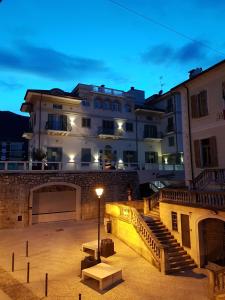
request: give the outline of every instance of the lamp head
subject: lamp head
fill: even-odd
[[[97,187],[95,190],[96,194],[98,197],[99,199],[101,197],[104,191],[105,190],[101,187]]]

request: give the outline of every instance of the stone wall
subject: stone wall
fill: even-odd
[[[138,198],[138,185],[139,185],[137,172],[114,171],[100,172],[62,172],[58,173],[48,172],[37,172],[19,173],[0,173],[0,228],[5,228],[22,227],[28,225],[28,219],[29,201],[31,189],[32,189],[47,183],[52,183],[53,185],[58,182],[63,183],[71,183],[81,187],[81,218],[86,219],[97,218],[97,203],[94,188],[98,185],[102,185],[104,188],[104,194],[101,200],[103,213],[104,207],[104,202],[121,201],[127,200],[127,187],[129,183],[133,189],[133,197]]]

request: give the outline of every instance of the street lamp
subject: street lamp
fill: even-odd
[[[98,198],[98,245],[97,260],[99,264],[101,262],[100,255],[100,199],[104,191],[105,190],[101,187],[97,187],[95,190],[96,194]]]

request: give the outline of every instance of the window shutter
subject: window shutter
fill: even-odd
[[[199,114],[197,102],[197,95],[192,95],[191,98],[191,106],[192,118],[198,118]]]
[[[218,161],[217,148],[217,144],[216,137],[214,136],[210,138],[210,149],[211,163],[211,167],[218,167]]]
[[[194,143],[195,160],[195,164],[197,168],[200,168],[201,166],[201,160],[200,145],[200,140],[195,140]]]
[[[208,111],[207,98],[207,92],[208,91],[204,90],[200,92],[199,97],[199,101],[201,116],[205,116],[208,115]]]

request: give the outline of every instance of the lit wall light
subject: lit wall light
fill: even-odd
[[[168,158],[166,157],[163,159],[165,160],[165,164],[168,164]]]
[[[69,162],[75,162],[75,154],[71,154],[70,156],[69,154]]]
[[[99,162],[99,156],[100,155],[96,154],[94,156],[94,162]]]
[[[70,123],[72,127],[73,125],[74,127],[75,123],[74,120],[75,122],[75,117],[74,116],[70,116]]]
[[[185,162],[184,161],[184,159],[182,155],[181,157],[181,163]]]
[[[118,163],[121,164],[123,163],[123,160],[121,159],[119,159]]]
[[[123,128],[123,122],[121,121],[117,121],[118,130],[122,130]]]

